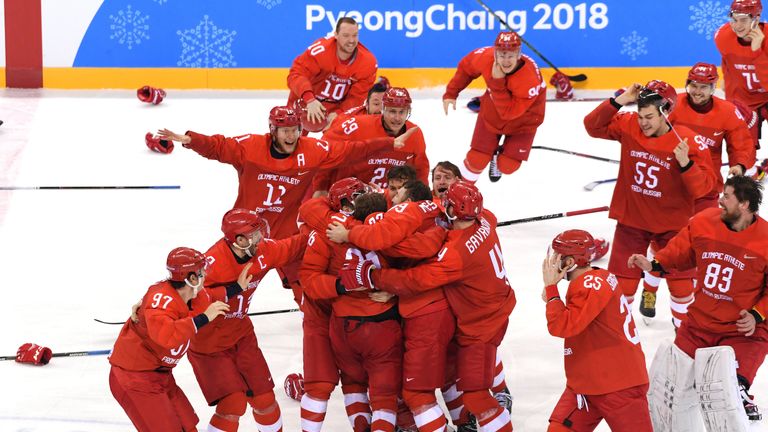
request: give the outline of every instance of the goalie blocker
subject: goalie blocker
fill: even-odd
[[[749,421],[736,372],[737,364],[733,348],[729,346],[719,346],[696,349],[694,360],[674,344],[667,342],[659,347],[650,368],[650,380],[649,401],[654,431],[694,432],[727,430],[733,432],[749,431]]]

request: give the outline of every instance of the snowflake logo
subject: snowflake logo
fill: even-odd
[[[181,59],[177,62],[177,66],[196,67],[233,67],[237,65],[232,54],[231,48],[236,32],[218,28],[210,19],[206,14],[195,28],[177,31],[182,45]]]
[[[269,10],[270,10],[274,7],[281,4],[283,0],[257,0],[257,4],[258,4],[264,7]]]
[[[637,59],[638,56],[648,54],[646,47],[646,44],[649,38],[638,35],[636,31],[633,30],[629,36],[619,38],[621,39],[622,47],[620,54],[627,54],[633,61]]]
[[[141,44],[142,40],[150,40],[148,33],[149,27],[147,23],[149,19],[149,15],[142,15],[141,11],[137,10],[133,10],[129,3],[126,8],[118,11],[116,15],[110,15],[109,17],[112,22],[110,26],[111,33],[110,38],[118,40],[119,44],[124,45],[130,50],[136,45]]]
[[[695,31],[699,34],[705,34],[707,41],[711,39],[714,33],[722,24],[726,22],[729,9],[728,4],[722,4],[718,1],[698,1],[698,7],[695,5],[688,6],[691,13],[690,19],[693,23],[687,28],[691,31]]]
[[[151,0],[154,2],[158,3],[159,5],[163,5],[163,4],[168,2],[170,0]]]

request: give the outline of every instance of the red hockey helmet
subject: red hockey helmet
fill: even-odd
[[[383,107],[404,108],[408,108],[410,109],[412,101],[409,93],[407,89],[398,87],[390,87],[384,94],[382,100]]]
[[[319,121],[310,121],[308,117],[308,111],[305,103],[302,99],[298,99],[295,103],[295,107],[294,108],[300,117],[301,128],[306,130],[310,132],[321,132],[327,127],[328,123],[328,116],[326,115],[324,119]]]
[[[719,79],[717,68],[715,65],[698,61],[689,71],[687,80],[699,83],[710,84],[715,84]]]
[[[277,128],[286,127],[292,127],[297,126],[301,127],[301,122],[299,114],[297,113],[295,109],[285,106],[277,106],[272,108],[269,114],[269,121],[270,133],[274,135],[276,132]]]
[[[354,177],[348,177],[336,181],[330,188],[328,192],[328,197],[331,207],[335,211],[339,211],[342,207],[342,200],[347,199],[351,204],[357,196],[366,192],[368,187],[360,180]]]
[[[739,14],[745,14],[750,16],[755,17],[761,14],[762,10],[762,5],[760,0],[732,0],[730,11],[730,15]]]
[[[269,226],[266,220],[261,217],[258,212],[239,208],[235,208],[230,210],[223,216],[221,228],[224,235],[225,239],[231,243],[236,242],[237,235],[244,235],[259,230],[264,238],[269,238]]]
[[[522,41],[517,33],[509,31],[500,32],[495,39],[494,46],[497,50],[502,51],[516,51],[520,49]]]
[[[644,102],[655,105],[662,109],[668,114],[672,111],[676,103],[677,95],[675,88],[663,81],[656,80],[652,80],[645,85],[638,96],[638,103],[641,104]]]
[[[574,229],[565,231],[557,235],[553,240],[551,246],[554,251],[560,254],[564,257],[568,256],[572,256],[577,266],[582,267],[589,265],[593,253],[595,249],[595,241],[591,234],[583,230]]]
[[[171,275],[170,280],[180,282],[185,280],[190,273],[198,273],[206,266],[206,259],[205,255],[192,248],[182,247],[172,249],[167,258],[166,266]]]
[[[449,186],[443,201],[444,208],[452,207],[454,216],[460,220],[471,220],[476,218],[483,210],[483,197],[477,187],[473,184],[462,180],[458,180]]]

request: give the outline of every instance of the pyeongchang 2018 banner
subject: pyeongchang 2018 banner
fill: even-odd
[[[474,0],[435,1],[431,0],[346,1],[324,0],[304,2],[291,0],[104,0],[89,24],[77,50],[73,67],[288,68],[293,59],[317,39],[332,32],[338,17],[351,16],[361,24],[360,41],[376,54],[380,67],[397,68],[426,67],[455,67],[458,60],[473,49],[491,44],[495,36],[503,27]],[[698,61],[720,63],[713,39],[715,31],[727,21],[729,1],[705,0],[648,0],[637,2],[624,0],[582,1],[545,0],[485,0],[488,6],[537,49],[559,67],[605,67],[688,66]]]

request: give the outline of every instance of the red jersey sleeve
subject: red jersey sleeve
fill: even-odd
[[[327,271],[329,267],[332,254],[332,250],[330,246],[321,236],[317,231],[312,231],[309,236],[300,271],[299,276],[302,287],[305,294],[313,299],[329,299],[338,297],[336,289],[336,276],[329,275]]]
[[[415,203],[403,203],[391,208],[380,221],[372,225],[359,225],[352,228],[349,233],[349,242],[360,248],[372,251],[377,251],[391,247],[400,242],[419,228],[422,222],[422,217],[420,211]]]
[[[184,145],[184,147],[191,149],[206,158],[233,165],[238,171],[242,170],[246,152],[245,150],[246,146],[252,145],[251,141],[256,137],[252,135],[246,135],[234,138],[229,138],[222,135],[215,135],[209,136],[196,133],[188,130],[185,134],[191,137],[190,143]]]
[[[416,172],[417,179],[425,183],[423,184],[429,185],[430,170],[430,166],[428,158],[426,154],[426,145],[423,134],[421,129],[418,129],[408,140],[402,150],[412,149],[414,156],[412,164]]]
[[[580,333],[599,315],[609,302],[614,292],[605,279],[598,275],[589,275],[584,278],[579,278],[571,282],[568,287],[567,300],[567,306],[559,298],[548,302],[546,306],[546,314],[548,329],[551,335],[563,338],[574,336]]]
[[[618,141],[622,135],[622,124],[631,121],[632,113],[618,113],[618,110],[611,104],[610,100],[606,100],[599,105],[585,117],[584,122],[585,128],[588,134],[592,137]]]
[[[144,313],[148,334],[152,341],[167,349],[172,349],[186,342],[197,332],[192,317],[188,317],[180,319],[174,319],[175,314],[171,311],[175,309],[183,315],[187,315],[188,306],[179,298],[167,295],[163,295],[163,292],[157,292],[151,297],[145,298],[141,307],[145,309]]]
[[[694,197],[703,197],[713,190],[718,181],[718,175],[714,170],[712,166],[712,161],[708,150],[701,151],[696,145],[694,136],[689,139],[689,158],[694,164],[682,173],[683,182],[690,195]]]
[[[464,89],[475,79],[479,77],[482,73],[480,69],[476,67],[474,60],[483,49],[482,48],[466,55],[459,63],[456,71],[454,75],[447,85],[446,90],[442,98],[443,99],[457,99],[460,92]]]
[[[287,79],[287,84],[290,91],[299,97],[308,101],[314,98],[312,87],[312,83],[310,78],[321,73],[321,67],[316,56],[312,55],[309,48],[295,59],[289,71]],[[305,97],[305,92],[308,95]]]
[[[390,137],[381,137],[357,141],[331,141],[317,140],[317,147],[315,151],[321,158],[317,168],[325,169],[336,168],[344,163],[363,159],[371,154],[381,150],[386,150],[394,147],[394,138]]]
[[[665,247],[657,252],[654,257],[656,261],[660,263],[663,268],[668,271],[672,269],[676,269],[682,271],[696,267],[696,253],[692,246],[692,240],[691,236],[690,225],[686,225],[669,241]]]
[[[751,127],[756,127],[756,115],[748,107],[737,101],[733,101],[733,110],[726,113],[726,122],[725,139],[727,143],[728,164],[731,167],[741,164],[745,169],[752,167],[756,161],[756,148],[750,130]],[[715,170],[719,167],[713,167]]]
[[[252,260],[255,264],[251,269],[251,273],[262,274],[271,269],[283,266],[287,264],[301,259],[307,240],[307,235],[299,233],[281,240],[277,240],[265,239],[258,247],[257,254]]]
[[[299,218],[312,230],[324,232],[333,213],[329,204],[327,197],[318,197],[316,198],[312,198],[304,202],[299,209]]]
[[[372,281],[375,289],[389,292],[402,297],[414,296],[420,293],[438,288],[461,279],[463,274],[463,265],[461,257],[458,252],[448,247],[444,247],[436,256],[425,263],[411,268],[402,270],[396,269],[389,269],[373,270],[372,275]]]
[[[434,257],[442,247],[447,236],[447,231],[440,227],[436,226],[423,232],[416,232],[409,236],[404,240],[389,248],[382,250],[383,254],[387,256],[420,259]]]

